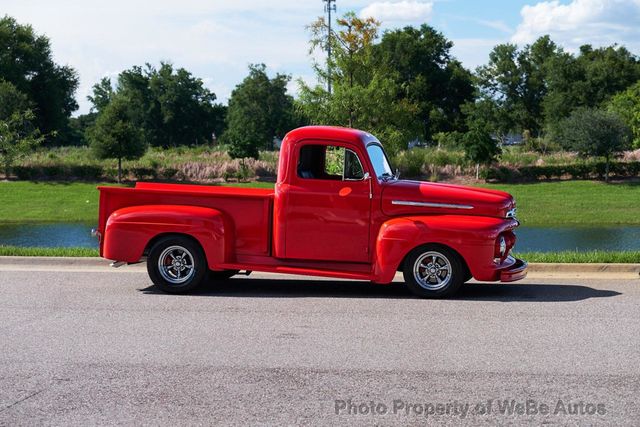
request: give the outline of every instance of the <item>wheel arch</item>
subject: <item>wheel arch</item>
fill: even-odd
[[[151,250],[156,244],[160,240],[166,237],[181,237],[191,239],[194,243],[198,244],[204,253],[204,248],[202,244],[198,239],[191,235],[187,233],[173,232],[162,232],[150,238],[145,247],[143,251],[143,256],[148,256]]]
[[[488,238],[485,230],[481,227],[474,228],[471,217],[462,218],[450,216],[444,216],[404,217],[394,218],[383,223],[378,234],[376,242],[374,268],[374,281],[381,283],[388,283],[392,281],[396,272],[401,270],[409,255],[415,248],[426,245],[438,245],[446,248],[458,256],[467,273],[467,277],[471,276],[474,267],[465,254],[472,253],[476,247],[483,245],[493,245],[493,241]],[[464,228],[457,226],[461,223],[466,224]]]
[[[398,265],[395,271],[402,271],[409,256],[415,249],[425,246],[429,246],[437,248],[442,248],[446,249],[454,254],[460,261],[467,274],[470,274],[470,270],[464,257],[455,248],[443,243],[437,242],[424,242],[426,243],[419,244],[411,248],[407,251],[402,259]]]
[[[186,236],[198,243],[205,255],[209,268],[212,269],[228,261],[232,253],[231,246],[234,242],[232,224],[220,210],[194,206],[172,205],[144,205],[122,208],[112,213],[108,219],[104,239],[104,258],[132,263],[137,262],[144,256],[148,254],[153,244],[165,236],[172,235]]]

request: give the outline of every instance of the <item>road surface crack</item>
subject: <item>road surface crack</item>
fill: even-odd
[[[18,404],[23,402],[30,398],[35,396],[41,393],[47,389],[43,389],[38,391],[37,391],[23,398],[18,400],[15,402],[4,408],[0,409],[0,413],[4,412]]]

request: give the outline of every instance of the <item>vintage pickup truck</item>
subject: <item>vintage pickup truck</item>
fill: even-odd
[[[473,278],[482,281],[515,281],[525,277],[528,264],[509,255],[516,239],[513,231],[518,224],[514,198],[505,192],[443,184],[401,180],[393,173],[381,143],[372,134],[352,129],[311,125],[291,131],[283,140],[280,152],[276,189],[263,189],[138,182],[134,188],[100,187],[99,226],[100,256],[114,261],[115,266],[146,261],[150,279],[162,290],[172,293],[188,292],[205,281],[228,278],[242,270],[312,275],[390,283],[398,270],[402,271],[407,288],[422,297],[441,297],[453,295],[463,283]]]

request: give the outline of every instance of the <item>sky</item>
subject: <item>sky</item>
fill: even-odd
[[[91,105],[87,98],[93,85],[103,77],[115,77],[123,70],[136,65],[166,61],[190,71],[217,95],[219,101],[226,103],[233,89],[247,74],[250,63],[265,63],[270,74],[281,73],[290,74],[293,79],[289,89],[295,96],[298,78],[310,83],[315,82],[308,50],[308,33],[305,26],[323,14],[323,0],[231,0],[0,0],[0,13],[15,17],[21,24],[31,24],[37,33],[49,36],[56,62],[74,67],[80,75],[80,86],[76,95],[80,108],[75,114],[89,113]],[[570,0],[566,1],[504,0],[386,0],[376,1],[336,0],[338,16],[352,10],[361,17],[372,16],[381,21],[383,30],[428,23],[454,42],[453,53],[466,67],[473,69],[487,62],[489,53],[495,44],[511,42],[522,46],[547,33],[566,50],[573,51],[585,43],[601,46],[615,43],[624,45],[635,54],[640,54],[640,0]]]

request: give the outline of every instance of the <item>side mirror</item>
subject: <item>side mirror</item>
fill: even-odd
[[[367,180],[371,179],[370,173],[368,172],[366,172],[363,177],[363,180]]]
[[[394,177],[396,180],[399,179],[400,175],[400,172],[398,168],[396,168]]]

